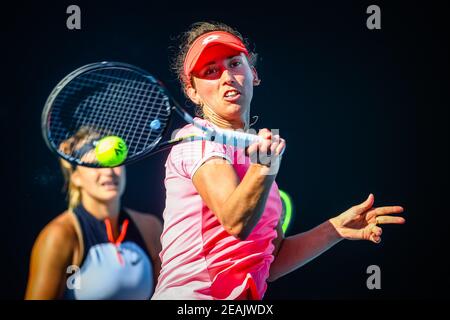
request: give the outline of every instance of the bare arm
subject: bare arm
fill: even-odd
[[[282,276],[300,267],[318,256],[339,242],[344,239],[359,240],[368,240],[378,244],[381,240],[382,229],[377,225],[386,224],[402,224],[406,221],[403,217],[387,216],[387,215],[399,213],[403,212],[403,208],[399,206],[377,207],[379,208],[372,207],[374,202],[374,197],[372,194],[362,203],[352,207],[346,211],[335,217],[306,232],[302,233],[286,238],[282,236],[281,226],[278,227],[278,237],[274,242],[275,248],[274,253],[275,259],[271,266],[270,272],[269,281],[273,281]]]
[[[260,168],[256,165],[251,165],[241,183],[232,165],[221,159],[216,158],[212,158],[199,168],[193,178],[193,182],[200,195],[207,205],[216,215],[219,221],[228,233],[241,239],[245,239],[249,234],[259,220],[264,209],[265,205],[274,177],[260,174]]]
[[[318,226],[306,232],[285,238],[279,239],[278,237],[275,244],[275,259],[270,268],[270,275],[268,281],[273,281],[286,274],[291,272],[317,257],[324,252],[343,239],[339,235],[335,230],[332,224],[328,220]],[[278,235],[282,234],[281,224],[277,229]]]
[[[74,244],[76,240],[76,235],[70,227],[61,223],[56,222],[52,222],[43,229],[39,235],[33,247],[31,257],[28,283],[25,296],[25,299],[57,299],[62,298],[66,282],[66,268],[72,263],[74,250]]]
[[[272,137],[269,131],[265,129],[260,131],[259,135],[265,139],[263,142],[250,146],[248,151],[251,156],[257,152],[266,153],[270,149],[276,164],[276,168],[257,163],[251,164],[242,181],[240,181],[232,165],[223,159],[215,157],[208,160],[197,170],[193,177],[193,183],[202,198],[210,209],[214,212],[222,226],[226,229],[228,233],[240,239],[246,239],[258,222],[264,210],[270,189],[278,171],[280,159],[279,155],[285,145],[285,141],[277,136]]]

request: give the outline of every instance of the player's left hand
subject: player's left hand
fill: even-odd
[[[374,197],[371,193],[368,198],[362,203],[351,208],[330,220],[333,225],[340,236],[346,239],[355,240],[369,240],[375,243],[379,243],[381,241],[382,229],[379,225],[386,224],[401,224],[405,223],[405,219],[397,216],[387,216],[393,214],[398,214],[402,213],[404,209],[400,206],[373,207],[374,201]]]

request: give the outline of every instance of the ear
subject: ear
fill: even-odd
[[[192,85],[188,85],[185,89],[185,91],[187,95],[190,99],[193,102],[197,105],[201,105],[201,100],[196,90]]]
[[[258,74],[256,68],[252,66],[251,68],[252,72],[254,78],[253,83],[254,86],[258,86],[261,82],[261,81],[258,76]]]
[[[70,179],[73,184],[77,187],[81,187],[81,178],[79,174],[79,171],[77,170],[75,170],[71,175]]]

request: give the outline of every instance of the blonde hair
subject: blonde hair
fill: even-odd
[[[66,193],[66,198],[68,202],[68,206],[69,210],[71,210],[78,206],[81,202],[81,188],[75,185],[72,180],[72,176],[76,169],[76,166],[61,158],[59,161],[65,183],[64,184],[63,189]],[[76,150],[78,150],[86,144],[95,139],[100,135],[91,129],[86,127],[82,127],[70,138],[65,140],[60,144],[59,148],[63,153],[68,154],[72,154]]]
[[[63,174],[64,180],[64,185],[63,189],[66,193],[66,198],[68,202],[68,207],[71,211],[81,203],[81,188],[76,186],[72,181],[71,178],[72,175],[76,169],[75,167],[65,160],[60,159],[60,166]]]

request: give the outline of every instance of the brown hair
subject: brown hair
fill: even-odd
[[[193,82],[184,75],[184,61],[190,47],[195,40],[197,38],[203,34],[214,31],[225,31],[230,33],[242,40],[249,53],[249,62],[252,66],[256,66],[257,58],[257,53],[250,49],[249,40],[245,38],[235,29],[223,23],[211,21],[209,22],[198,22],[191,25],[188,30],[180,35],[178,40],[180,43],[173,57],[171,64],[171,68],[175,73],[183,88],[183,91],[186,95],[186,83],[188,82],[195,88]],[[202,115],[201,108],[197,108],[197,115]]]

